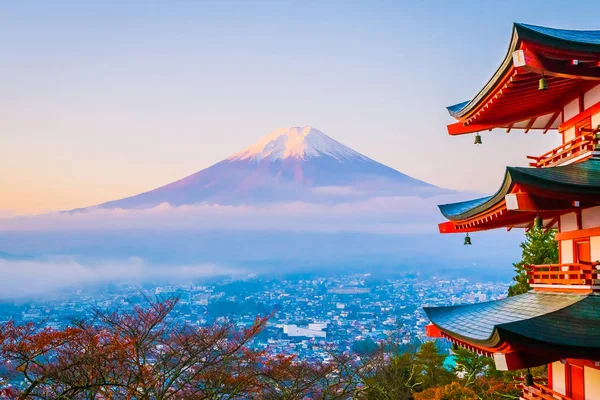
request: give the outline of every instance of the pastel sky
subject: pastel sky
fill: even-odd
[[[462,190],[489,192],[498,188],[506,164],[525,165],[527,154],[539,155],[558,143],[558,134],[485,132],[483,146],[473,146],[473,136],[450,138],[444,128],[451,120],[444,107],[468,99],[486,82],[505,54],[514,21],[573,29],[600,29],[597,13],[576,11],[560,2],[542,1],[477,1],[386,1],[134,2],[3,2],[0,6],[0,183],[0,214],[25,214],[87,206],[145,191],[198,171],[234,153],[279,127],[312,125],[355,150],[403,172],[437,185]],[[597,9],[597,2],[578,2],[578,10]]]

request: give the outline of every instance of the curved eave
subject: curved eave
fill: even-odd
[[[486,212],[500,204],[504,200],[505,196],[509,193],[513,185],[512,179],[508,169],[505,173],[504,179],[501,187],[494,195],[469,201],[439,205],[438,207],[443,216],[451,221],[458,221],[465,220]]]
[[[459,121],[466,121],[477,111],[494,92],[498,88],[514,74],[515,70],[513,62],[513,52],[520,49],[524,42],[534,44],[573,55],[600,55],[600,31],[581,31],[557,29],[525,24],[515,23],[507,52],[501,64],[487,83],[471,100],[447,107],[449,114]],[[483,126],[476,130],[485,130]]]
[[[590,200],[596,200],[600,193],[600,159],[591,158],[583,162],[561,166],[546,168],[514,167],[507,167],[501,187],[494,195],[469,201],[440,205],[438,206],[442,214],[450,221],[463,221],[487,214],[492,210],[499,207],[507,195],[519,188],[526,188],[534,193],[549,197],[571,199],[575,201]]]
[[[489,203],[493,196],[488,196],[484,197],[471,200],[453,203],[438,205],[438,207],[443,216],[452,221],[457,217],[469,211],[485,205]]]
[[[456,118],[457,118],[456,114],[462,111],[471,101],[472,100],[468,100],[463,102],[446,107],[450,115]]]
[[[495,301],[461,306],[425,308],[425,312],[443,337],[449,338],[459,344],[466,344],[487,353],[523,352],[527,359],[534,355],[551,356],[543,363],[562,358],[600,358],[600,296],[592,295],[579,295],[567,293],[552,293],[529,292],[524,294]],[[530,365],[540,365],[539,360]]]
[[[524,341],[537,341],[551,345],[577,347],[577,340],[584,340],[586,346],[600,349],[599,331],[600,323],[600,311],[596,310],[600,303],[600,297],[558,293],[553,294],[529,292],[524,294],[499,300],[459,306],[439,307],[429,307],[423,308],[431,322],[442,332],[451,337],[484,349],[497,349],[508,343],[512,346]],[[597,338],[586,340],[586,334],[595,334]],[[583,339],[570,339],[573,335]],[[576,321],[581,325],[571,326]]]
[[[464,119],[462,118],[477,106],[487,95],[497,84],[512,68],[512,53],[518,49],[519,41],[519,37],[517,29],[517,24],[514,24],[512,37],[506,54],[501,64],[492,77],[482,89],[477,94],[473,99],[448,107],[447,108],[451,116],[458,120]]]
[[[478,348],[491,353],[495,352],[506,345],[506,344],[500,337],[496,328],[495,327],[487,339],[477,339],[464,334],[458,333],[450,329],[445,328],[434,321],[427,312],[427,308],[423,308],[431,322],[441,333],[442,338],[452,339]]]

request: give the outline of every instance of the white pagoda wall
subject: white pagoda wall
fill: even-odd
[[[579,107],[579,99],[576,99],[564,105],[563,114],[564,121],[566,121],[577,115],[580,112]]]
[[[592,208],[583,209],[581,214],[582,216],[582,228],[585,229],[589,228],[600,227],[600,206],[590,207]]]
[[[573,240],[562,240],[560,243],[560,254],[561,258],[560,263],[565,264],[574,262]]]
[[[600,85],[590,90],[583,95],[583,108],[585,110],[595,105],[600,102]],[[580,113],[580,108],[579,99],[576,99],[563,106],[563,116],[562,123],[574,117]],[[575,138],[575,127],[572,127],[564,132],[563,138],[564,142],[563,143],[571,140]],[[600,125],[600,112],[591,116],[591,128]]]
[[[584,373],[584,386],[585,400],[596,400],[600,399],[600,369],[585,366],[583,369]],[[559,361],[557,361],[551,364],[552,380],[552,385],[551,389],[563,395],[567,395],[566,390],[567,385],[566,382],[567,378],[566,373],[566,365]]]
[[[596,86],[596,87],[590,90],[584,94],[584,108],[586,109],[600,102],[600,86]],[[591,127],[594,128],[600,125],[600,112],[595,114],[591,118]]]
[[[600,85],[599,85],[588,91],[584,94],[584,109],[587,109],[599,102],[600,102]]]
[[[572,127],[570,128],[564,132],[564,142],[567,142],[572,140],[575,139],[575,127]]]
[[[598,114],[594,114],[591,118],[591,127],[594,128],[600,125],[600,113],[596,113]]]
[[[590,238],[590,239],[591,261],[599,261],[600,259],[600,236],[594,236]]]
[[[575,213],[571,213],[565,214],[560,217],[560,231],[563,232],[568,232],[578,230],[577,221],[577,217]]]
[[[582,209],[582,229],[596,228],[600,226],[600,206]],[[574,253],[573,240],[560,240],[560,254],[561,256],[560,263],[570,263],[574,262]],[[560,217],[560,232],[570,232],[578,230],[577,227],[577,218],[575,213],[569,213]],[[593,261],[600,260],[600,236],[590,236],[590,242],[591,260]]]
[[[600,370],[588,367],[584,367],[584,380],[585,400],[595,400],[600,399]]]
[[[564,395],[566,395],[566,387],[565,370],[565,366],[559,361],[552,363],[552,387],[551,389]]]
[[[600,227],[600,206],[596,206],[594,207],[586,208],[581,210],[582,222],[582,229],[586,229],[591,228]],[[570,213],[565,214],[560,217],[560,232],[567,232],[574,231],[578,230],[577,221],[577,217],[574,211]]]

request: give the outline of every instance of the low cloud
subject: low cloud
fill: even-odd
[[[321,186],[313,189],[313,193],[334,196],[347,196],[356,194],[359,191],[355,187],[349,186]]]
[[[56,294],[67,288],[79,288],[86,285],[97,284],[107,282],[129,282],[133,283],[151,280],[157,280],[174,281],[222,275],[235,275],[242,272],[240,270],[209,264],[158,267],[146,264],[142,259],[135,257],[122,261],[95,263],[84,263],[68,257],[57,257],[52,259],[42,260],[8,260],[0,258],[0,274],[2,281],[0,292],[0,299],[39,296],[46,296]]]
[[[335,204],[323,204],[304,202],[292,202],[261,206],[240,205],[236,206],[205,204],[187,205],[175,207],[165,203],[150,209],[131,210],[119,209],[97,209],[71,213],[56,213],[34,216],[0,217],[0,231],[6,232],[31,231],[70,231],[141,229],[243,230],[308,232],[348,232],[400,234],[405,233],[424,233],[436,231],[436,222],[441,220],[436,205],[457,200],[453,194],[426,198],[414,196],[394,196],[374,198],[351,202],[339,202]]]

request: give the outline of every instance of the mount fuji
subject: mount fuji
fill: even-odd
[[[92,208],[114,208],[129,209],[150,208],[165,203],[175,206],[203,203],[227,205],[249,204],[258,205],[289,201],[306,201],[322,203],[335,203],[381,196],[407,195],[425,197],[441,194],[448,191],[413,178],[363,155],[310,126],[277,129],[259,141],[224,160],[180,180],[141,194],[101,204]]]
[[[209,167],[177,181],[141,194],[82,209],[0,221],[0,244],[12,254],[70,260],[74,257],[84,263],[92,263],[91,275],[105,275],[95,265],[108,265],[110,275],[117,269],[142,268],[142,275],[154,280],[155,270],[183,266],[189,270],[202,270],[207,265],[253,273],[280,274],[323,270],[329,267],[341,267],[364,272],[366,267],[375,271],[411,268],[421,271],[440,271],[441,266],[466,266],[485,261],[487,270],[503,267],[519,255],[506,251],[521,238],[512,234],[513,239],[491,235],[473,235],[474,242],[489,244],[464,251],[460,237],[453,235],[439,235],[435,227],[441,218],[435,205],[462,200],[467,194],[439,188],[401,173],[351,149],[314,128],[307,126],[275,130],[256,143]]]

